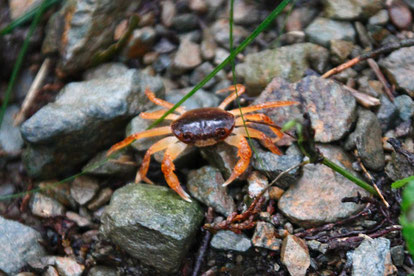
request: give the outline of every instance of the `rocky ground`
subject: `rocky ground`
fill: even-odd
[[[225,221],[233,212],[244,213],[262,189],[278,175],[306,159],[290,136],[277,142],[285,155],[278,156],[253,142],[256,151],[249,168],[238,180],[225,188],[221,185],[229,176],[237,161],[237,149],[223,143],[202,149],[192,148],[182,153],[175,162],[178,176],[184,189],[191,195],[192,203],[185,202],[166,185],[160,166],[163,154],[155,154],[147,176],[158,185],[134,184],[134,178],[146,150],[161,137],[140,139],[108,161],[104,158],[108,148],[128,135],[145,130],[152,122],[137,116],[141,111],[157,110],[144,94],[145,87],[150,87],[158,97],[176,103],[229,55],[228,0],[107,1],[68,0],[48,11],[31,40],[30,48],[0,129],[0,197],[41,188],[40,192],[0,201],[0,274],[19,275],[368,275],[407,275],[414,272],[413,260],[406,250],[399,223],[401,191],[389,188],[393,181],[413,175],[414,47],[403,47],[362,62],[329,78],[321,77],[324,72],[367,51],[413,37],[412,13],[414,9],[414,1],[353,1],[349,0],[295,1],[294,9],[290,6],[236,58],[236,77],[249,91],[241,99],[242,106],[278,100],[297,100],[302,105],[262,111],[280,125],[292,119],[302,120],[304,113],[309,113],[318,149],[328,158],[357,176],[377,185],[385,199],[379,200],[323,164],[307,164],[285,173],[264,196],[252,217],[231,231]],[[279,1],[236,0],[234,10],[234,44],[239,45],[272,10]],[[3,97],[11,71],[29,26],[23,26],[0,38],[0,92]],[[217,106],[225,96],[214,92],[232,84],[231,67],[227,66],[183,105],[188,109]],[[4,26],[38,1],[9,0],[0,2],[0,28]],[[41,77],[34,99],[25,105],[24,100],[35,78]],[[206,223],[224,228],[211,233],[201,227]],[[136,14],[140,20],[135,27],[133,19]],[[67,182],[55,183],[70,176]]]

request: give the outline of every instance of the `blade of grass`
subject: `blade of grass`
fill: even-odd
[[[12,92],[14,86],[22,64],[30,42],[30,38],[31,38],[47,6],[47,0],[44,0],[37,11],[35,17],[30,26],[27,36],[24,41],[21,49],[19,53],[15,64],[13,68],[12,74],[6,91],[3,100],[0,112],[0,127],[1,127],[6,109]]]
[[[291,0],[283,0],[259,25],[252,33],[252,34],[245,39],[226,59],[222,62],[208,75],[178,102],[160,118],[153,122],[148,128],[148,129],[152,128],[160,123],[170,114],[201,88],[220,71],[232,60],[234,59],[236,55],[243,51],[270,23],[280,14],[290,1]]]
[[[43,3],[39,3],[41,4],[37,5],[32,9],[23,15],[18,18],[14,20],[8,25],[4,28],[0,30],[0,36],[10,33],[17,27],[31,20],[37,13],[41,7],[42,7]],[[63,0],[46,0],[45,6],[46,5],[45,9],[47,9],[51,6]]]

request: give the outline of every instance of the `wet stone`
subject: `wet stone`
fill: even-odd
[[[41,234],[29,227],[14,221],[5,219],[0,216],[0,242],[1,246],[0,255],[0,271],[13,275],[19,271],[21,267],[25,266],[30,261],[40,258],[45,255],[45,252],[38,242],[42,240]]]
[[[382,95],[380,99],[381,101],[381,105],[376,114],[381,126],[382,132],[384,132],[387,130],[394,128],[396,120],[397,120],[399,115],[396,107],[395,104],[390,101],[386,96]]]
[[[144,264],[155,267],[163,272],[175,272],[179,269],[181,261],[186,254],[204,217],[201,207],[194,200],[191,204],[183,200],[170,188],[153,185],[131,183],[119,189],[113,194],[110,205],[106,209],[102,217],[101,232],[114,243],[133,257],[138,259]]]
[[[410,120],[410,119],[414,114],[414,101],[407,95],[402,95],[395,98],[394,103],[397,108],[399,112],[399,116],[401,120],[406,121]]]
[[[23,140],[19,131],[19,127],[14,126],[14,116],[19,112],[19,108],[14,105],[7,108],[4,115],[2,123],[0,129],[0,147],[4,152],[12,154],[17,153],[22,149],[23,145]]]
[[[199,45],[193,42],[188,39],[183,39],[181,42],[173,60],[172,64],[175,74],[178,74],[187,71],[196,67],[202,63],[200,49]]]
[[[210,243],[211,247],[218,250],[230,250],[240,252],[247,252],[251,247],[251,242],[249,238],[244,234],[237,234],[229,230],[221,230],[216,233],[213,237]]]
[[[346,141],[345,146],[346,150],[350,150],[356,147],[359,155],[365,167],[372,170],[377,171],[382,170],[385,165],[385,158],[383,149],[382,144],[382,134],[380,124],[375,114],[368,110],[362,108],[358,110],[358,119],[357,123],[356,128],[353,133],[350,134]]]
[[[412,97],[414,97],[414,80],[412,77],[412,72],[414,72],[414,46],[399,49],[393,52],[384,59],[380,60],[379,64],[387,75],[392,83],[396,85],[396,87],[403,90]]]
[[[291,276],[292,275],[299,276],[306,275],[307,270],[310,265],[310,257],[308,248],[305,241],[293,235],[289,235],[284,238],[281,251],[281,259],[282,263],[286,266]]]
[[[259,221],[256,226],[255,231],[252,238],[252,242],[255,247],[259,247],[264,248],[271,250],[276,251],[280,250],[281,243],[282,243],[281,239],[276,238],[277,234],[276,230],[272,224],[265,222]]]
[[[227,188],[222,185],[225,182],[219,170],[213,167],[205,166],[197,170],[190,171],[188,175],[187,182],[187,187],[190,195],[206,205],[213,207],[215,211],[228,217],[236,208],[233,198],[227,193]]]
[[[352,260],[352,275],[393,275],[396,271],[396,269],[392,263],[391,259],[390,248],[390,240],[380,237],[375,239],[365,239],[353,252],[351,251],[347,253],[347,258]]]
[[[294,184],[283,194],[278,203],[279,210],[290,219],[289,220],[304,227],[312,227],[346,218],[355,213],[361,210],[364,206],[353,203],[341,203],[342,198],[355,196],[359,193],[363,196],[368,196],[368,192],[358,186],[349,180],[322,164],[308,164],[303,167],[303,173],[298,182]],[[356,174],[352,169],[352,161],[341,149],[335,146],[325,145],[319,145],[317,146],[328,159],[345,168],[351,173]]]
[[[65,209],[63,205],[54,199],[46,196],[38,192],[33,195],[30,201],[30,207],[32,214],[41,217],[46,218],[58,216],[63,216],[65,212]]]
[[[379,0],[364,0],[360,1],[348,0],[324,0],[324,15],[330,18],[334,19],[345,20],[366,19],[371,16],[378,12],[382,7],[382,2]]]
[[[320,45],[326,47],[330,47],[330,40],[344,40],[348,41],[355,42],[356,33],[351,23],[347,22],[333,20],[325,18],[319,17],[312,22],[305,30],[306,35],[309,37],[309,41]]]
[[[301,121],[303,118],[303,113],[307,111],[309,113],[312,126],[315,130],[315,141],[326,143],[339,140],[345,136],[356,118],[356,102],[354,97],[340,84],[332,80],[323,79],[315,76],[309,76],[296,83],[291,84],[279,78],[273,80],[253,103],[256,104],[273,101],[281,101],[288,100],[292,101],[303,102],[303,106],[292,106],[280,108],[269,109],[262,111],[266,114],[278,125],[282,125],[288,121],[294,119]]]
[[[21,126],[22,137],[27,142],[28,146],[23,156],[23,161],[30,176],[35,177],[51,178],[64,173],[69,173],[80,164],[89,159],[98,151],[108,147],[121,139],[127,121],[134,115],[149,108],[152,104],[144,94],[144,88],[149,87],[160,97],[163,86],[161,79],[143,74],[136,70],[132,69],[116,77],[103,79],[99,78],[81,82],[73,82],[66,85],[58,95],[56,101],[45,106],[37,112]]]
[[[243,77],[245,85],[247,85],[249,93],[261,91],[273,78],[278,77],[288,80],[292,82],[300,80],[307,69],[311,68],[321,73],[325,72],[328,61],[329,54],[326,49],[317,45],[310,43],[300,43],[295,45],[286,46],[271,50],[266,50],[256,53],[246,55],[244,62],[236,66],[236,70],[237,76]]]
[[[98,180],[92,177],[86,176],[78,176],[80,177],[76,177],[71,186],[71,194],[75,201],[81,205],[84,205],[94,197],[99,188],[99,184]]]

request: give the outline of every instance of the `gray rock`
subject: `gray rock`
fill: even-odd
[[[390,55],[380,61],[379,64],[387,75],[392,83],[396,85],[396,87],[403,90],[412,97],[414,97],[414,80],[412,77],[414,70],[414,46],[402,48],[392,52]]]
[[[203,28],[202,32],[203,32],[202,36],[201,49],[201,54],[204,60],[210,60],[214,59],[217,46],[216,41],[215,43],[214,37],[208,28]]]
[[[72,182],[71,189],[71,194],[72,196],[78,204],[83,205],[85,204],[93,198],[97,192],[99,188],[99,184],[98,180],[92,177],[82,175],[75,178],[76,179]]]
[[[151,27],[142,27],[144,28],[137,29],[133,31],[129,40],[123,52],[123,56],[127,59],[140,58],[144,56],[148,52],[149,52],[154,44],[157,35],[155,30]]]
[[[204,62],[194,70],[191,74],[190,78],[190,82],[193,86],[197,84],[201,81],[209,74],[214,70],[214,67],[208,62]],[[221,71],[203,86],[206,88],[211,88],[215,84],[221,79],[226,79],[225,72]]]
[[[49,104],[42,108],[21,126],[21,133],[28,145],[23,157],[27,171],[31,177],[52,177],[72,170],[81,163],[88,159],[99,150],[108,147],[121,139],[123,130],[126,123],[132,116],[147,109],[152,105],[144,94],[144,90],[148,85],[159,97],[163,87],[162,81],[158,78],[151,77],[132,69],[126,73],[116,77],[104,79],[94,79],[82,82],[69,83],[62,89],[55,102]]]
[[[189,110],[197,108],[206,107],[214,107],[218,106],[220,101],[219,97],[200,88],[191,98],[184,102],[182,106]],[[174,104],[176,103],[189,92],[191,91],[192,87],[187,87],[189,88],[185,88],[177,90],[172,90],[168,92],[167,91],[166,100]]]
[[[202,209],[196,202],[189,203],[183,200],[170,188],[153,185],[137,184],[132,183],[117,190],[114,194],[102,218],[101,232],[114,243],[132,256],[138,259],[144,264],[156,267],[163,272],[175,272],[179,269],[181,261],[186,254],[204,217]]]
[[[300,43],[295,45],[286,46],[271,50],[267,50],[256,53],[246,55],[244,62],[236,66],[236,72],[238,77],[242,77],[248,89],[249,93],[257,92],[264,88],[273,78],[278,77],[288,80],[292,82],[300,80],[307,69],[311,68],[321,73],[325,71],[328,61],[329,54],[326,49],[317,45],[310,43]]]
[[[88,276],[119,276],[122,274],[115,269],[107,266],[103,266],[99,265],[101,266],[95,266],[90,269],[88,273]]]
[[[384,152],[382,144],[382,134],[380,124],[375,114],[368,110],[362,108],[358,110],[358,115],[359,117],[357,123],[356,128],[352,134],[350,134],[346,141],[345,146],[346,150],[350,150],[356,147],[359,155],[362,161],[366,168],[376,171],[382,170],[385,165],[385,159]]]
[[[390,250],[391,255],[393,263],[397,266],[402,266],[404,262],[405,255],[404,250],[404,246],[402,245],[399,245],[392,247]]]
[[[382,2],[379,0],[328,0],[324,0],[324,12],[325,16],[329,17],[334,19],[345,20],[366,19],[371,16],[378,12],[382,7]]]
[[[210,243],[211,247],[218,250],[231,250],[239,252],[246,252],[252,247],[251,242],[249,238],[244,234],[237,234],[229,230],[221,230],[216,233],[213,237]]]
[[[404,0],[405,3],[412,9],[414,9],[414,0]]]
[[[399,116],[401,120],[406,121],[410,120],[410,119],[414,114],[414,101],[407,95],[402,95],[397,97],[396,96],[394,103],[397,108],[399,112]]]
[[[346,135],[356,118],[356,103],[355,99],[348,90],[344,89],[342,85],[332,80],[323,79],[315,76],[304,77],[299,83],[291,84],[279,78],[275,78],[266,88],[253,104],[259,104],[265,102],[291,100],[301,102],[303,106],[292,106],[280,108],[269,109],[263,110],[275,123],[281,126],[288,121],[293,119],[302,120],[304,111],[309,113],[312,126],[315,130],[315,140],[321,142],[326,143],[339,140]]]
[[[307,241],[306,242],[307,246],[312,250],[317,251],[323,254],[325,254],[327,252],[328,248],[328,244],[319,242],[320,241],[314,240],[309,240]]]
[[[234,201],[232,197],[228,195],[226,187],[223,187],[224,180],[219,170],[215,168],[209,166],[205,166],[197,170],[190,171],[188,175],[187,182],[187,188],[189,192],[192,196],[206,205],[213,207],[215,211],[224,215],[229,216],[236,208]]]
[[[23,145],[23,140],[20,133],[18,126],[14,126],[14,116],[19,112],[19,108],[14,105],[8,107],[5,112],[2,123],[0,129],[0,145],[1,149],[7,153],[18,153],[22,149]]]
[[[196,14],[192,13],[187,13],[183,14],[177,15],[172,19],[172,27],[175,29],[180,32],[187,32],[192,30],[197,29],[199,23],[198,22],[198,18]]]
[[[356,196],[358,192],[363,196],[367,196],[368,192],[358,186],[349,180],[322,164],[308,164],[303,167],[303,174],[297,183],[293,184],[282,196],[278,202],[278,206],[281,212],[285,215],[293,222],[305,227],[310,227],[336,221],[347,217],[361,210],[362,205],[351,203],[341,203],[342,198],[347,197]],[[326,157],[340,166],[344,167],[350,172],[356,175],[352,168],[352,162],[348,156],[337,146],[319,145],[317,146]]]
[[[128,74],[129,68],[122,63],[113,62],[109,62],[101,65],[97,67],[92,68],[86,71],[83,75],[83,77],[85,81],[90,80],[103,80],[112,78],[116,78],[125,74]]]
[[[260,221],[259,221],[256,226],[255,231],[252,238],[252,242],[255,247],[259,247],[264,248],[275,251],[279,251],[282,243],[282,240],[276,238],[277,233],[276,230],[272,224],[266,222]]]
[[[356,33],[351,23],[332,20],[330,19],[319,17],[312,22],[305,30],[306,35],[309,37],[309,41],[323,46],[328,48],[331,40],[344,40],[348,41],[355,42]]]
[[[111,198],[113,192],[111,188],[107,187],[103,189],[102,189],[96,197],[87,205],[88,209],[94,211],[98,209],[102,206],[106,204]]]
[[[102,0],[94,1],[82,0],[74,1],[72,0],[65,3],[59,12],[56,13],[49,21],[42,51],[46,54],[56,51],[60,53],[60,58],[58,67],[64,74],[71,74],[82,70],[92,65],[94,57],[96,53],[105,49],[112,43],[114,30],[118,22],[122,20],[125,13],[131,6],[136,6],[136,3],[125,0],[115,2],[108,0]]]
[[[372,25],[384,25],[388,23],[389,19],[388,11],[384,9],[383,9],[379,11],[374,15],[370,17],[368,23]]]
[[[104,150],[91,159],[83,168],[82,170],[87,172],[89,174],[100,176],[110,176],[114,175],[121,176],[125,176],[130,175],[136,172],[137,168],[132,154],[120,151],[116,153],[112,156],[110,160],[106,160],[106,155],[107,151]]]
[[[352,275],[371,275],[376,276],[391,275],[397,271],[393,264],[392,265],[390,250],[390,240],[380,237],[375,239],[366,239],[352,252],[348,252],[347,255],[348,259],[352,260]]]
[[[305,241],[293,235],[287,235],[283,241],[281,252],[281,259],[282,263],[286,266],[290,274],[290,275],[301,276],[305,276],[307,270],[310,265],[310,257],[308,248]]]
[[[200,47],[199,45],[193,42],[188,39],[183,39],[181,42],[179,47],[174,57],[172,64],[173,69],[172,73],[179,74],[192,69],[196,67],[201,64],[202,60],[201,58]]]
[[[338,64],[345,62],[348,57],[352,52],[354,45],[352,42],[341,40],[331,40],[330,43],[330,49],[331,57],[330,57],[333,63]]]
[[[227,19],[220,19],[216,21],[215,22],[210,29],[214,37],[216,42],[222,47],[228,50],[229,50],[230,43],[229,28],[229,23]],[[247,37],[249,33],[243,27],[235,25],[233,25],[233,41],[234,45],[238,45],[241,43],[243,39]]]
[[[238,1],[234,3],[233,12],[233,19],[235,24],[245,25],[249,26],[250,25],[256,25],[256,23],[260,21],[260,13],[255,4],[256,3],[249,3],[249,1]],[[229,14],[229,11],[226,13]],[[228,7],[230,6],[229,4]]]
[[[11,274],[17,273],[21,267],[25,266],[28,262],[40,258],[45,255],[44,249],[40,246],[39,242],[42,238],[40,233],[29,227],[14,221],[7,220],[0,216],[0,242],[2,250],[0,250],[0,270],[6,273]]]
[[[381,101],[381,105],[376,114],[378,119],[379,120],[382,131],[384,132],[390,129],[394,128],[396,121],[398,118],[398,111],[394,103],[391,102],[386,96],[382,95],[380,99]]]
[[[58,216],[63,216],[65,213],[65,209],[63,205],[54,199],[44,195],[38,192],[33,195],[30,201],[30,207],[32,214],[37,216],[46,218]]]
[[[391,156],[391,161],[386,164],[385,169],[385,173],[394,181],[408,177],[414,175],[414,167],[405,156],[400,153],[396,152],[393,152]]]

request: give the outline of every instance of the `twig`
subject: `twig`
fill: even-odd
[[[206,230],[200,247],[197,253],[197,257],[194,268],[192,274],[194,276],[200,275],[199,274],[199,272],[204,259],[205,254],[208,248],[209,243],[211,238],[211,232]],[[213,215],[213,208],[209,206],[206,217],[206,222],[210,224],[212,223],[214,218]]]
[[[33,103],[40,91],[40,89],[45,78],[46,77],[49,70],[50,63],[50,59],[46,58],[43,63],[38,72],[28,92],[20,110],[16,116],[14,120],[14,124],[15,126],[19,125],[24,121],[26,117],[27,111],[29,108]]]
[[[370,58],[367,61],[369,65],[374,72],[378,79],[382,84],[387,95],[391,102],[394,102],[394,96],[385,77],[381,71],[378,65],[374,59]]]
[[[358,103],[367,108],[369,108],[374,106],[378,106],[381,104],[380,100],[376,98],[371,96],[364,93],[362,93],[348,86],[344,85],[343,87],[349,91],[354,97],[357,101]]]

